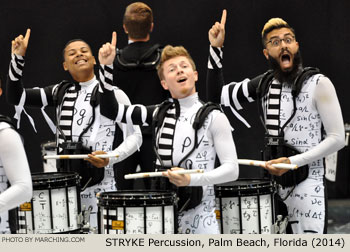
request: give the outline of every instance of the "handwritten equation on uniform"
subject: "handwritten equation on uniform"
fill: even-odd
[[[294,137],[290,138],[290,144],[291,144],[299,149],[301,148],[303,152],[318,144],[321,139],[319,128],[321,126],[320,115],[314,111],[310,110],[309,104],[312,98],[310,94],[306,92],[300,92],[299,96],[296,99],[296,107],[298,113],[294,116],[293,120],[286,125],[285,131],[292,131]],[[282,124],[292,116],[292,110],[288,110],[281,107],[280,115]],[[281,102],[293,103],[293,99],[289,91],[283,91],[281,95]]]

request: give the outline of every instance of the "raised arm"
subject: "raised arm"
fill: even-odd
[[[21,35],[17,37],[12,41],[11,52],[11,59],[7,81],[6,96],[8,103],[15,105],[25,106],[40,107],[44,106],[43,99],[47,101],[49,106],[53,104],[52,99],[52,90],[54,87],[54,85],[46,87],[42,89],[36,89],[30,88],[24,89],[22,82],[22,78],[25,62],[25,56],[27,49],[29,41],[31,30],[27,29],[25,36]]]
[[[208,34],[210,45],[208,64],[206,84],[207,100],[220,104],[224,106],[230,107],[233,114],[248,127],[251,127],[246,121],[237,111],[243,108],[240,104],[247,102],[253,102],[256,97],[256,89],[258,82],[252,80],[246,79],[240,82],[232,82],[227,85],[225,85],[223,74],[223,52],[222,48],[225,40],[225,28],[227,12],[224,9],[223,11],[220,23],[216,22],[209,31]]]
[[[216,22],[211,28],[208,33],[209,43],[210,41],[210,47],[208,63],[207,76],[206,82],[207,100],[220,104],[221,89],[224,85],[224,81],[222,69],[223,65],[222,64],[222,59],[223,55],[222,48],[224,43],[225,37],[225,28],[227,12],[228,11],[224,10],[223,11],[221,19],[221,22]]]
[[[150,125],[152,122],[152,116],[155,106],[133,105],[126,105],[118,102],[114,93],[115,87],[112,86],[113,80],[113,63],[115,56],[115,51],[117,39],[115,31],[113,32],[112,39],[111,43],[107,43],[102,46],[99,51],[99,55],[100,69],[99,73],[100,79],[100,98],[101,114],[114,121],[124,123],[138,125]]]

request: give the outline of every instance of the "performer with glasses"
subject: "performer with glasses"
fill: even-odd
[[[289,223],[293,233],[325,233],[327,229],[327,205],[326,201],[324,157],[344,147],[344,127],[340,105],[332,82],[316,68],[309,68],[303,67],[298,43],[295,38],[295,32],[286,21],[280,18],[272,18],[264,26],[262,33],[263,53],[271,67],[269,71],[252,79],[246,79],[240,82],[233,82],[224,86],[223,70],[223,46],[225,35],[225,29],[226,11],[224,11],[221,23],[216,22],[209,31],[210,50],[208,66],[208,74],[207,89],[208,99],[231,108],[232,112],[243,122],[248,126],[250,125],[236,111],[243,108],[244,102],[258,101],[258,111],[265,129],[265,138],[264,157],[267,162],[265,168],[272,174],[279,185],[278,194],[287,207]],[[298,170],[290,171],[275,168],[270,165],[275,163],[292,163],[298,165]]]

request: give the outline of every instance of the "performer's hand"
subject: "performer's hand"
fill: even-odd
[[[167,170],[167,172],[163,172],[163,176],[165,176],[169,178],[169,181],[179,187],[182,186],[188,186],[190,183],[191,178],[189,174],[177,174],[172,171],[179,170],[184,170],[183,168],[175,167],[174,167],[170,169],[172,170]]]
[[[222,13],[221,22],[216,22],[209,31],[208,34],[210,43],[212,47],[222,47],[224,43],[225,37],[225,25],[226,21],[227,11],[224,9]]]
[[[110,65],[113,64],[113,63],[116,53],[117,35],[116,32],[113,32],[112,35],[112,40],[110,44],[109,42],[103,45],[102,46],[99,51],[99,60],[100,64],[106,65]]]
[[[270,174],[278,176],[280,176],[289,171],[287,170],[289,169],[284,169],[273,167],[272,164],[282,163],[291,164],[290,160],[286,157],[282,157],[277,159],[271,160],[266,162],[264,168],[268,170]]]
[[[23,35],[20,35],[13,40],[12,39],[12,43],[11,52],[17,55],[24,56],[26,52],[29,40],[31,31],[30,29],[27,29],[25,36],[23,38]]]
[[[104,151],[96,151],[89,154],[88,153],[89,158],[83,160],[85,160],[89,162],[93,165],[99,168],[102,168],[108,165],[109,161],[109,158],[100,158],[95,156],[95,155],[106,154],[108,153]]]

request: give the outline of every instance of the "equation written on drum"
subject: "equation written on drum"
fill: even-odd
[[[77,201],[76,190],[75,188],[68,188],[66,192],[66,188],[56,188],[58,189],[44,190],[34,190],[33,195],[33,220],[27,228],[28,230],[33,231],[33,227],[36,233],[49,233],[54,231],[57,232],[65,231],[69,230],[68,221],[68,216],[78,211]],[[72,218],[71,223],[75,222]],[[69,213],[68,211],[67,204],[69,207]],[[66,193],[69,195],[67,199]],[[30,226],[34,223],[34,227]]]
[[[157,234],[161,234],[163,229],[163,224],[165,228],[165,233],[170,233],[174,225],[174,215],[172,206],[164,206],[164,217],[162,207],[148,207],[144,208],[138,207],[127,207],[125,210],[125,219],[124,217],[122,208],[118,208],[118,210],[114,212],[112,210],[107,216],[105,210],[104,213],[105,218],[109,218],[114,215],[118,221],[125,221],[125,230],[127,234],[144,234],[146,229],[148,233]],[[117,230],[121,233],[123,231]],[[119,229],[119,228],[114,229]]]
[[[237,234],[241,233],[246,234],[256,234],[261,233],[266,234],[271,233],[271,228],[273,212],[272,210],[271,195],[262,195],[260,196],[250,196],[238,198],[239,197],[222,198],[221,202],[217,201],[217,208],[220,213],[218,213],[218,219],[221,219],[220,223],[225,234]]]

